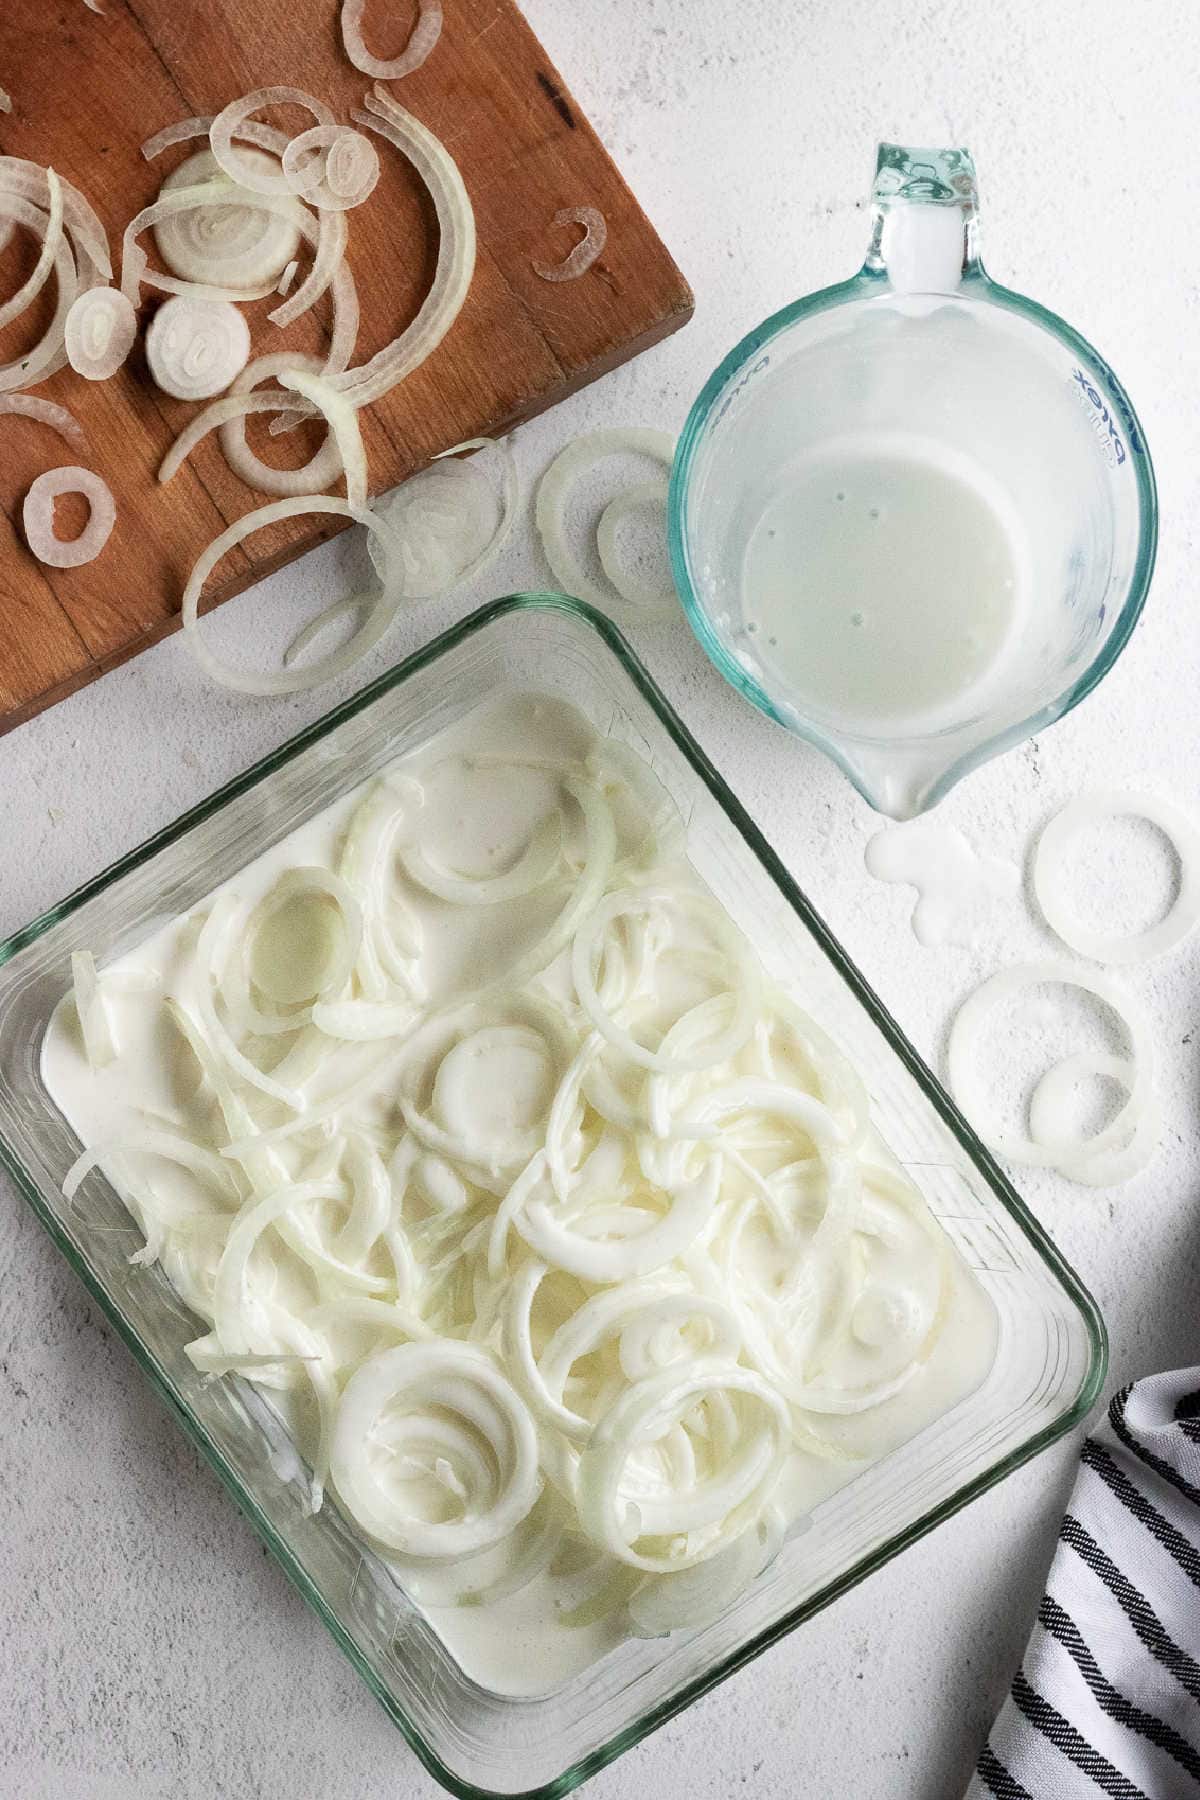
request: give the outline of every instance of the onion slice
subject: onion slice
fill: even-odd
[[[377,87],[365,100],[366,112],[352,114],[354,120],[387,139],[407,157],[428,189],[435,208],[439,233],[438,258],[433,283],[414,320],[400,335],[361,368],[346,371],[339,382],[356,406],[374,403],[430,356],[451,328],[462,307],[473,276],[476,254],[475,217],[458,166],[439,139]]]
[[[565,593],[589,602],[603,611],[611,611],[611,596],[590,578],[568,543],[566,532],[566,509],[572,488],[579,474],[605,457],[621,453],[639,454],[658,460],[669,470],[674,458],[675,442],[670,434],[653,428],[625,427],[598,431],[576,438],[559,453],[542,476],[536,495],[535,519],[545,553],[553,573]],[[666,597],[660,595],[653,611],[666,613]],[[638,589],[639,601],[646,597]],[[671,611],[676,607],[672,596]]]
[[[366,48],[362,33],[362,23],[366,0],[342,0],[340,20],[343,46],[348,59],[358,70],[380,81],[398,80],[413,72],[423,64],[437,44],[443,25],[442,0],[418,0],[418,18],[404,50],[391,60],[375,58]]]
[[[76,952],[70,957],[76,1010],[88,1065],[94,1072],[110,1064],[118,1053],[93,956],[87,952]]]
[[[198,603],[207,577],[227,552],[246,537],[276,521],[311,514],[327,514],[357,521],[386,543],[391,542],[387,528],[370,509],[357,509],[338,497],[310,495],[272,502],[230,525],[201,555],[189,576],[182,600],[182,620],[185,636],[194,656],[211,678],[222,685],[247,694],[276,696],[304,691],[345,671],[379,642],[392,623],[402,593],[398,581],[386,577],[363,625],[350,641],[316,663],[298,670],[252,674],[226,665],[210,651],[199,629]]]
[[[603,252],[607,239],[607,224],[603,213],[593,206],[565,208],[555,213],[552,223],[556,226],[577,224],[583,227],[585,235],[560,264],[552,266],[533,258],[531,265],[538,276],[545,281],[555,283],[578,279],[592,266]]]
[[[616,496],[606,507],[597,524],[596,543],[601,566],[608,580],[626,604],[644,616],[664,616],[678,610],[678,598],[673,584],[668,575],[665,585],[656,586],[636,580],[623,568],[618,551],[618,534],[626,518],[646,506],[660,507],[665,515],[669,484],[665,475],[636,485]]]
[[[1099,973],[1085,973],[1065,964],[1048,960],[1018,965],[993,975],[969,995],[952,1022],[947,1052],[948,1073],[955,1100],[972,1119],[994,1153],[1012,1162],[1035,1167],[1050,1167],[1078,1162],[1115,1148],[1134,1130],[1150,1084],[1153,1059],[1149,1034],[1140,1007],[1109,978]],[[1070,1139],[1036,1139],[1014,1133],[989,1132],[984,1125],[988,1106],[973,1061],[974,1042],[989,1013],[999,1003],[1033,986],[1055,984],[1077,988],[1103,1002],[1120,1020],[1130,1040],[1133,1071],[1126,1104],[1110,1124],[1083,1143]]]
[[[190,401],[207,398],[225,391],[248,363],[251,333],[243,315],[232,303],[178,295],[165,301],[156,313],[146,334],[146,354],[150,375],[159,389],[175,398]]]
[[[38,258],[33,269],[17,291],[7,301],[0,305],[0,330],[24,313],[38,296],[52,272],[63,236],[64,207],[62,189],[59,178],[53,169],[47,169],[49,208],[45,221]]]
[[[37,396],[19,393],[0,394],[0,415],[24,416],[43,424],[55,431],[72,447],[86,454],[89,446],[85,431],[66,408]]]
[[[1062,1143],[1061,1119],[1070,1094],[1077,1082],[1102,1076],[1117,1081],[1129,1092],[1135,1075],[1135,1065],[1127,1060],[1100,1053],[1077,1053],[1050,1067],[1042,1076],[1029,1099],[1030,1134],[1036,1143]],[[1162,1121],[1156,1096],[1151,1091],[1134,1118],[1132,1132],[1125,1147],[1090,1153],[1087,1139],[1080,1139],[1078,1160],[1063,1158],[1057,1166],[1068,1179],[1089,1187],[1113,1187],[1141,1172],[1152,1159],[1158,1144]]]
[[[310,401],[325,418],[345,476],[347,501],[352,508],[362,510],[367,504],[367,460],[356,409],[345,397],[330,378],[293,367],[279,374],[280,385]]]
[[[301,89],[282,85],[259,89],[231,102],[213,119],[209,135],[213,155],[228,178],[243,188],[263,196],[285,196],[293,191],[282,171],[270,172],[246,159],[235,146],[234,139],[253,115],[269,107],[287,105],[303,108],[310,113],[318,125],[334,125],[333,114],[323,102]]]
[[[89,381],[106,381],[125,363],[137,334],[136,312],[126,295],[110,286],[91,288],[75,300],[66,316],[64,331],[65,350],[71,367]]]
[[[393,1551],[422,1556],[462,1558],[501,1541],[531,1512],[541,1492],[536,1431],[525,1404],[484,1353],[471,1345],[446,1342],[399,1345],[365,1361],[348,1381],[338,1406],[331,1446],[331,1472],[341,1501],[370,1536]],[[402,1495],[384,1491],[371,1452],[372,1438],[386,1418],[394,1427],[394,1446],[440,1444],[460,1469],[467,1501],[459,1515],[437,1523],[404,1506]]]
[[[71,242],[60,232],[54,254],[56,297],[54,314],[38,343],[6,365],[0,365],[0,392],[8,392],[48,378],[65,365],[64,333],[66,316],[81,287]],[[36,203],[9,189],[3,178],[3,164],[8,159],[0,159],[0,220],[8,219],[37,233],[44,238],[48,227],[48,215]]]
[[[1051,819],[1040,836],[1033,864],[1033,883],[1038,902],[1048,924],[1069,947],[1082,955],[1104,963],[1126,965],[1145,961],[1170,949],[1191,932],[1200,920],[1200,832],[1192,819],[1172,803],[1145,793],[1094,792],[1078,796]],[[1137,817],[1152,823],[1172,844],[1180,865],[1179,890],[1168,912],[1153,926],[1123,938],[1087,929],[1073,914],[1063,895],[1063,866],[1074,838],[1088,825],[1114,817]]]
[[[25,536],[31,552],[46,566],[65,569],[78,567],[93,561],[105,547],[116,521],[116,509],[111,491],[103,480],[92,471],[77,466],[52,469],[37,478],[26,495],[22,513]],[[73,540],[61,540],[54,532],[54,500],[65,493],[81,493],[89,502],[90,516],[84,530]]]
[[[361,133],[340,124],[316,125],[292,139],[286,147],[282,160],[282,172],[291,189],[322,209],[347,210],[366,202],[376,187],[381,173],[378,153],[373,143]]]

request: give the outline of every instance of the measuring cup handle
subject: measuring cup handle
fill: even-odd
[[[890,143],[879,144],[871,207],[872,235],[864,268],[873,274],[884,276],[897,291],[907,293],[955,292],[963,280],[983,273],[978,251],[977,190],[973,159],[966,149],[912,148]]]

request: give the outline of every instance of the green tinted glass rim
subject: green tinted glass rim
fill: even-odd
[[[820,730],[784,716],[753,677],[737,662],[707,613],[693,571],[685,524],[686,506],[694,462],[713,412],[732,382],[794,324],[847,302],[878,297],[890,290],[886,275],[866,267],[849,279],[806,296],[777,311],[735,345],[713,372],[693,404],[678,442],[668,493],[668,551],[674,583],[693,633],[722,676],[766,716],[828,755],[869,803],[858,773],[836,742]],[[1158,537],[1157,486],[1145,433],[1125,389],[1104,357],[1060,316],[1039,303],[992,280],[978,261],[957,290],[966,298],[977,298],[1025,318],[1056,338],[1102,378],[1130,434],[1130,462],[1137,490],[1139,529],[1137,550],[1128,592],[1112,631],[1094,660],[1052,702],[955,760],[930,790],[926,805],[933,806],[968,772],[1064,717],[1097,686],[1121,654],[1141,615],[1154,570]]]
[[[497,619],[525,612],[550,611],[570,615],[604,642],[673,742],[816,941],[1082,1317],[1091,1347],[1087,1373],[1071,1406],[1056,1420],[756,1636],[550,1781],[520,1793],[487,1789],[463,1780],[444,1764],[383,1684],[273,1524],[239,1480],[220,1448],[180,1395],[168,1373],[81,1259],[11,1144],[0,1134],[0,1161],[49,1235],[249,1522],[430,1773],[459,1800],[558,1800],[1046,1447],[1073,1430],[1093,1410],[1107,1371],[1107,1334],[1096,1303],[817,913],[612,622],[586,603],[550,592],[503,596],[474,612],[272,752],[0,944],[0,968],[71,913],[215,814],[226,804]]]

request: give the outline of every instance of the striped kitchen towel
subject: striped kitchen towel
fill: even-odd
[[[1193,1800],[1200,1795],[1200,1371],[1199,1367],[1142,1380],[1113,1398],[1106,1425],[1083,1444],[1082,1463],[1026,1654],[979,1761],[965,1800],[1096,1800],[1101,1793],[1117,1800]]]

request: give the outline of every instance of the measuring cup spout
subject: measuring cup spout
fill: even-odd
[[[838,760],[858,791],[876,812],[900,822],[916,817],[940,801],[958,778],[953,759],[920,747],[892,743],[878,748],[845,744],[834,746]]]

